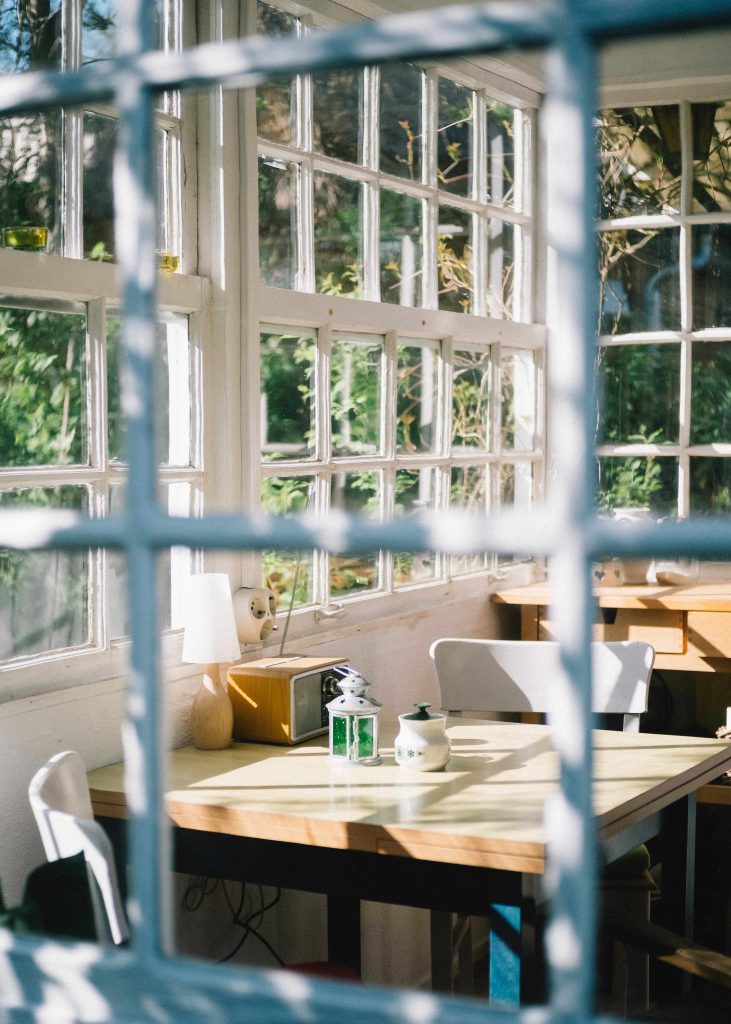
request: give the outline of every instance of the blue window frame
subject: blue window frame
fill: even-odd
[[[162,812],[161,727],[155,558],[160,549],[173,543],[213,548],[255,548],[264,543],[330,548],[328,529],[317,532],[298,520],[264,529],[243,516],[177,520],[164,514],[157,505],[154,432],[155,226],[148,212],[155,187],[152,140],[154,91],[188,85],[256,84],[277,67],[304,73],[349,64],[502,49],[514,45],[546,46],[548,91],[544,114],[548,167],[548,243],[555,252],[557,294],[572,297],[558,310],[556,332],[561,344],[549,368],[550,423],[557,443],[556,496],[552,506],[520,517],[475,523],[485,544],[551,556],[556,594],[556,629],[564,650],[573,699],[555,715],[555,740],[562,764],[561,795],[551,812],[549,847],[553,904],[548,934],[550,997],[545,1020],[582,1022],[592,1017],[595,908],[589,722],[590,564],[599,551],[633,555],[637,542],[621,528],[595,520],[590,451],[594,428],[592,388],[595,305],[593,206],[595,44],[655,28],[667,30],[731,22],[731,4],[717,0],[573,3],[451,8],[350,29],[317,38],[273,41],[265,50],[247,42],[228,43],[175,57],[149,54],[149,3],[129,0],[120,8],[120,49],[102,74],[91,65],[73,73],[39,72],[6,79],[0,97],[0,112],[7,114],[116,98],[119,111],[120,169],[117,216],[126,226],[119,257],[124,303],[123,331],[129,463],[128,500],[122,515],[94,521],[67,509],[1,510],[0,543],[20,550],[83,549],[96,545],[121,547],[128,561],[133,640],[125,746],[129,764],[128,801],[133,811],[131,897],[134,932],[130,948],[104,953],[81,946],[53,952],[46,941],[2,935],[2,1003],[12,1020],[35,1020],[54,1013],[69,1020],[228,1020],[340,1022],[350,1013],[372,1021],[480,1022],[509,1019],[478,1005],[407,993],[332,988],[325,983],[275,984],[268,975],[181,962],[166,956],[166,823]],[[726,520],[679,530],[659,523],[644,542],[650,553],[731,553],[731,528]],[[396,551],[429,549],[434,539],[418,528],[385,524],[381,544]],[[346,543],[357,551],[375,535],[353,519],[346,531]],[[575,837],[570,864],[565,861],[560,841],[569,828]],[[556,935],[576,956],[555,957]],[[565,166],[573,167],[573,189],[566,189]]]

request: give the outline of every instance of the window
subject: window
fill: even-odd
[[[122,416],[125,370],[120,363],[120,292],[112,263],[114,256],[112,161],[118,124],[114,107],[91,106],[0,119],[0,425],[0,507],[69,509],[97,518],[123,511],[127,474],[126,442]],[[0,663],[25,681],[5,688],[4,696],[17,696],[27,684],[35,693],[58,685],[53,665],[60,657],[83,656],[73,680],[97,679],[119,668],[118,641],[129,634],[125,560],[112,550],[26,552],[0,551]],[[160,467],[159,502],[170,514],[188,516],[200,510],[200,336],[201,284],[198,279],[160,274],[157,343],[157,439]],[[108,0],[64,4],[20,5],[3,2],[0,6],[0,71],[18,74],[44,67],[69,70],[114,59],[117,36],[117,4]],[[180,98],[173,92],[161,94],[156,106],[155,151],[158,157],[159,263],[161,271],[181,269]],[[167,630],[180,622],[178,578],[189,571],[191,553],[175,548],[161,553],[159,569],[160,625]],[[178,46],[179,4],[167,0],[154,4],[158,38],[162,48]]]
[[[605,109],[597,122],[601,162],[601,220],[600,229],[601,335],[599,369],[605,397],[598,438],[600,503],[608,509],[624,505],[649,506],[656,514],[686,517],[731,511],[731,402],[728,382],[731,371],[731,292],[727,272],[731,258],[731,218],[728,203],[731,186],[731,100]]]
[[[0,119],[0,222],[5,247],[29,249],[103,261],[114,260],[112,166],[118,130],[118,114],[112,106],[90,105],[83,108],[65,108],[49,113]],[[0,73],[18,73],[52,67],[69,71],[89,65],[107,63],[116,56],[118,0],[90,0],[81,4],[52,0],[45,4],[17,4],[4,0],[0,5]],[[180,100],[176,92],[161,93],[156,112],[155,148],[158,164],[158,246],[162,259],[175,262],[180,252],[179,220]],[[158,44],[162,49],[178,45],[177,0],[155,0],[153,5]]]
[[[485,511],[516,503],[526,507],[541,493],[542,437],[537,396],[542,372],[541,332],[529,324],[532,313],[531,111],[492,96],[487,85],[442,68],[396,63],[296,77],[257,89],[259,252],[262,315],[260,356],[262,507],[268,512],[351,510],[378,518],[455,508]],[[375,552],[355,558],[299,557],[293,552],[269,551],[264,554],[263,581],[289,603],[297,578],[296,605],[327,604],[330,600],[397,590],[496,568],[489,553],[464,560],[428,554],[419,557]],[[257,32],[274,37],[287,32],[307,36],[319,26],[269,4],[257,3]],[[293,314],[282,320],[283,304]],[[298,293],[296,304],[283,291]]]
[[[470,52],[530,43],[551,45],[553,59],[547,62],[547,125],[560,125],[560,132],[547,132],[549,224],[566,216],[575,231],[555,231],[556,275],[572,302],[558,303],[556,328],[561,370],[550,395],[561,440],[578,441],[558,447],[555,515],[526,517],[520,526],[532,529],[529,543],[553,560],[556,620],[566,672],[555,710],[555,741],[560,764],[560,789],[546,805],[548,852],[548,1005],[535,1012],[547,1020],[590,1021],[594,1014],[595,853],[591,778],[589,641],[591,636],[590,572],[599,542],[620,553],[633,553],[619,526],[599,531],[587,503],[584,458],[594,423],[586,354],[593,338],[586,313],[594,275],[591,257],[594,225],[586,217],[590,159],[584,139],[593,89],[593,52],[605,31],[610,38],[635,38],[638,28],[679,31],[689,23],[726,25],[731,13],[713,0],[697,0],[691,12],[672,4],[635,7],[596,2],[576,16],[571,8],[555,13],[541,5],[463,8],[455,18],[448,9],[429,12],[428,34],[419,18],[391,23],[388,31],[366,25],[353,36],[329,37],[319,46],[273,48],[272,55],[306,71],[336,52],[356,63],[361,47],[387,43],[404,56],[420,45],[438,57],[440,48]],[[143,494],[137,522],[115,522],[116,537],[135,546],[139,601],[131,610],[135,663],[124,726],[132,825],[130,832],[130,888],[135,914],[133,942],[121,952],[68,943],[61,953],[43,937],[2,935],[9,985],[3,985],[0,1000],[12,1018],[65,1015],[72,1018],[160,1020],[160,1016],[230,1020],[244,1009],[251,1019],[339,1021],[344,999],[324,982],[237,971],[167,956],[167,902],[162,881],[169,868],[164,807],[163,716],[155,648],[157,599],[150,583],[161,545],[185,539],[249,548],[280,542],[278,528],[260,530],[251,518],[238,514],[179,524]],[[23,288],[54,292],[32,308],[66,317],[66,334],[74,339],[80,303],[86,303],[88,323],[95,317],[88,289],[115,305],[112,268],[86,263],[77,288],[59,287],[76,268],[29,253],[1,253],[0,271],[9,309],[22,308]],[[358,1015],[377,1024],[397,1018],[482,1021],[499,1015],[479,1002],[452,1002],[424,993],[403,993],[357,986],[346,997]],[[246,43],[228,49],[220,66],[209,50],[195,49],[171,65],[155,59],[139,63],[141,82],[176,83],[184,77],[235,86],[260,51]],[[58,508],[46,519],[51,535],[24,529],[10,535],[16,520],[1,508],[0,535],[6,547],[42,551],[68,542],[67,521]],[[672,552],[728,551],[728,529],[707,531],[692,523],[683,538],[661,523],[651,529]],[[410,308],[393,305],[395,327],[346,323],[336,325],[346,344],[354,346],[362,334],[400,332],[408,341],[421,335],[396,314]],[[120,190],[118,213],[140,228],[152,192],[133,166],[134,194]],[[530,420],[523,436],[522,398],[511,413],[489,418],[519,454],[531,433]],[[297,328],[302,294],[267,311],[272,323],[289,326],[288,337],[307,337],[313,322]],[[153,327],[154,279],[142,279],[138,302],[127,301],[123,314]],[[148,444],[131,446],[128,480],[137,485],[150,478],[157,466]],[[105,374],[86,357],[86,370],[73,344],[68,375],[85,373],[92,381],[90,407],[105,396]],[[143,47],[146,3],[120,6],[129,34]],[[530,367],[521,356],[506,356],[505,388],[517,389]],[[93,519],[80,518],[72,537],[85,546],[98,540]],[[121,260],[125,279],[135,279],[135,261],[146,257],[139,244]],[[52,83],[60,103],[70,95],[73,82],[44,74],[42,84]],[[505,524],[500,549],[526,542],[515,523]],[[32,107],[37,79],[21,81],[16,101]],[[58,450],[83,460],[83,447],[60,432]],[[177,287],[161,284],[162,307],[176,311]],[[144,94],[128,116],[132,127],[144,125]],[[142,379],[151,384],[153,352],[141,352]],[[436,315],[426,323],[425,340],[443,339]],[[427,431],[411,433],[411,443],[428,452],[430,443]],[[503,476],[507,493],[522,486],[521,472]],[[59,480],[45,464],[38,475],[49,488]],[[323,307],[341,313],[333,297],[312,295]],[[481,340],[460,336],[459,349],[470,353]],[[276,443],[295,443],[284,429],[269,433]],[[90,334],[104,338],[106,318],[102,314]],[[566,158],[580,169],[574,180],[565,178]],[[16,108],[7,91],[0,93],[0,109]],[[480,365],[470,367],[471,383],[480,387]],[[315,432],[328,430],[329,419],[321,413]],[[526,1019],[523,1011],[499,1013],[505,1019]],[[510,336],[507,348],[522,352],[526,347]],[[82,387],[64,376],[60,389]],[[104,434],[92,425],[87,443]],[[124,69],[121,63],[112,66],[114,82]],[[93,85],[81,72],[80,88]],[[333,546],[321,532],[321,546]]]

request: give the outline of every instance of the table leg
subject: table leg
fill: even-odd
[[[334,894],[329,892],[327,905],[328,960],[351,967],[360,974],[361,963],[360,898],[351,894],[340,891]]]
[[[682,935],[689,941],[693,938],[694,930],[696,821],[696,794],[692,793],[684,799],[676,802],[663,811],[662,824],[662,881],[661,885],[662,895],[657,915],[658,923]],[[691,976],[683,972],[681,980],[683,992],[690,988]]]
[[[490,1002],[513,1006],[519,1005],[521,989],[521,905],[499,904],[492,904],[490,908],[489,973]]]
[[[690,940],[693,936],[694,920],[696,816],[696,794],[691,795],[665,809],[662,820],[662,889],[661,912],[662,923]]]
[[[432,990],[444,992],[452,992],[453,926],[453,916],[451,912],[431,910],[430,916],[431,968]]]

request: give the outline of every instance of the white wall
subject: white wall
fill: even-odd
[[[0,705],[0,768],[3,774],[0,795],[0,879],[7,903],[19,901],[25,876],[45,858],[27,799],[27,786],[35,770],[53,754],[69,748],[79,750],[89,769],[120,760],[124,689],[119,679]],[[396,714],[409,709],[418,699],[436,703],[435,679],[427,651],[434,638],[447,635],[479,636],[498,635],[498,611],[490,604],[485,586],[484,597],[456,600],[391,620],[376,620],[361,626],[297,641],[296,651],[346,657],[372,682],[371,694]],[[367,904],[364,909],[364,978],[375,983],[414,985],[423,981],[428,970],[428,933],[423,912]],[[325,957],[324,901],[299,894],[285,897],[281,914],[268,920],[265,932],[288,962]],[[233,947],[238,931],[230,926],[230,915],[219,893],[205,902],[202,910],[191,913],[178,910],[184,881],[175,884],[180,950],[194,955],[219,957]],[[188,742],[188,710],[199,680],[198,675],[166,684],[174,745]],[[250,939],[239,958],[271,966],[271,960],[263,948]]]

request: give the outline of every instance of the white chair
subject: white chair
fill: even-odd
[[[440,706],[454,715],[466,711],[495,712],[549,712],[556,693],[555,679],[560,667],[560,645],[556,642],[445,638],[433,642],[430,651],[436,669]],[[654,658],[654,650],[648,643],[628,642],[592,643],[593,681],[592,710],[597,713],[624,715],[623,727],[625,731],[639,732],[640,715],[647,711],[649,684]]]
[[[440,707],[452,715],[472,712],[549,713],[556,694],[555,677],[560,668],[561,646],[556,642],[450,638],[434,641],[430,649],[436,672]],[[647,642],[592,642],[593,681],[592,708],[593,713],[623,715],[623,731],[638,732],[641,714],[647,711],[649,687],[655,652]],[[471,982],[466,968],[471,964],[472,945],[470,923],[458,915],[456,927],[442,915],[432,915],[432,941],[450,949],[456,946],[459,954],[459,974],[462,991],[470,991]],[[647,958],[628,955],[626,974],[621,983],[625,1004],[647,1005]],[[650,885],[632,880],[630,886],[635,902],[639,899],[641,906],[630,911],[649,919]],[[441,977],[440,987],[451,987],[451,979]],[[614,988],[619,991],[620,984],[615,977]]]
[[[87,865],[97,936],[100,942],[106,944],[121,944],[129,938],[129,929],[120,894],[111,842],[101,826],[94,820],[84,762],[76,751],[67,751],[54,756],[34,775],[29,787],[29,799],[40,833],[47,859],[53,861],[83,852]]]

